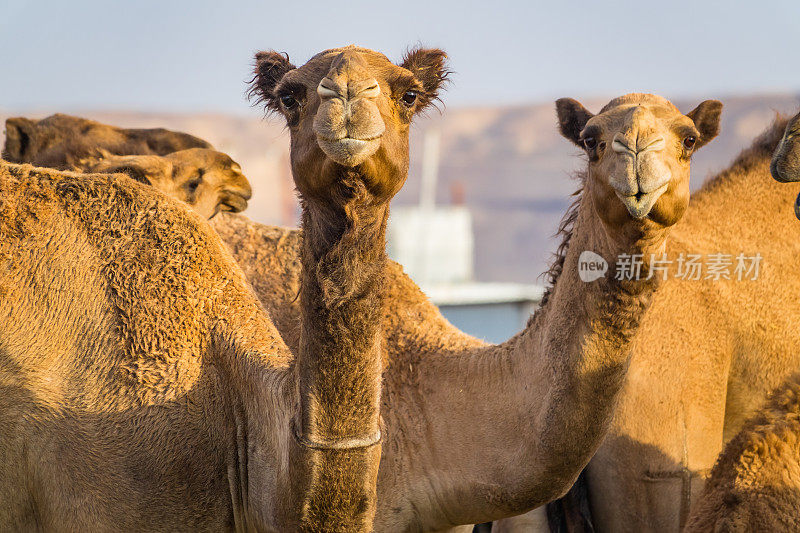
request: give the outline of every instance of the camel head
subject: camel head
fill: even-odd
[[[585,186],[592,196],[601,217],[606,224],[622,225],[634,220],[642,222],[646,219],[662,226],[671,226],[680,219],[688,206],[689,192],[690,160],[695,151],[710,141],[717,135],[722,104],[715,100],[706,100],[685,116],[665,98],[647,94],[630,94],[612,100],[595,116],[574,99],[560,99],[555,103],[562,134],[585,151],[589,160]]]
[[[785,130],[783,137],[774,153],[771,164],[771,171],[773,178],[780,182],[795,182],[800,181],[800,112],[795,117],[790,120]]]
[[[771,173],[774,179],[780,182],[796,182],[800,181],[800,112],[795,117],[790,120],[785,130],[782,138],[772,157],[771,166]],[[800,195],[798,195],[794,207],[796,217],[800,220]]]
[[[252,193],[249,182],[241,172],[240,166],[224,153],[200,148],[193,148],[172,153],[165,156],[149,155],[117,156],[107,153],[100,159],[88,158],[76,163],[75,168],[88,172],[111,173],[123,173],[136,180],[150,185],[173,197],[186,202],[204,218],[211,218],[221,211],[239,212],[245,209]]]
[[[298,190],[307,199],[325,200],[331,197],[331,187],[341,184],[341,177],[354,171],[363,179],[368,190],[380,201],[388,200],[399,190],[406,178],[409,162],[409,128],[413,117],[437,99],[438,92],[447,77],[446,54],[439,49],[417,49],[409,52],[399,65],[393,64],[384,54],[353,46],[320,52],[299,68],[291,64],[286,55],[271,51],[256,54],[255,74],[250,94],[269,109],[283,114],[289,127],[291,138],[291,163]]]
[[[6,141],[2,157],[8,161],[18,163],[30,163],[35,165],[69,170],[79,159],[97,155],[99,148],[118,155],[139,154],[152,154],[165,155],[172,152],[192,148],[213,148],[209,143],[186,133],[170,131],[162,128],[144,129],[125,129],[74,116],[62,114],[56,114],[41,120],[34,120],[22,117],[10,118],[6,121]]]

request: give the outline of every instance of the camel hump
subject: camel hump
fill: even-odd
[[[74,384],[61,387],[53,401],[60,404],[79,397],[87,390],[114,387],[116,401],[122,398],[142,404],[171,399],[191,388],[202,373],[204,358],[221,353],[281,354],[279,337],[236,264],[208,224],[186,206],[124,176],[62,172],[0,162],[0,345],[9,349],[0,353],[29,376],[44,374],[56,367],[66,369],[58,378]],[[39,342],[42,350],[29,350]]]

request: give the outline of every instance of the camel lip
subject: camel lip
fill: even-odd
[[[615,190],[617,196],[623,203],[631,216],[635,219],[640,220],[646,217],[650,212],[655,203],[668,188],[668,183],[666,183],[654,190],[649,192],[638,191],[637,193],[630,195],[624,195]]]
[[[335,138],[323,136],[318,134],[317,136],[319,140],[331,143],[344,142],[350,142],[354,141],[367,142],[377,140],[381,138],[384,134],[380,134],[375,136],[363,138],[359,138],[351,137],[346,135],[341,137]]]
[[[248,199],[243,196],[239,194],[233,193],[235,194],[228,194],[220,204],[220,209],[224,211],[237,212],[243,211],[247,208],[248,204]]]

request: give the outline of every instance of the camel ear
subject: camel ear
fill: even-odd
[[[700,133],[700,138],[697,139],[696,148],[703,146],[712,140],[718,135],[720,126],[720,118],[723,105],[720,101],[714,100],[707,100],[702,102],[693,110],[686,115],[694,122],[696,127]]]
[[[26,156],[30,156],[30,150],[32,146],[32,141],[35,134],[36,123],[29,119],[20,117],[6,119],[5,130],[6,137],[5,146],[2,152],[2,158],[12,162],[19,163],[25,162]]]
[[[254,75],[250,83],[248,98],[256,105],[263,103],[267,109],[275,111],[280,109],[274,92],[275,88],[284,75],[297,67],[289,62],[288,55],[272,51],[259,51],[255,56]]]
[[[575,100],[570,98],[561,98],[556,101],[556,109],[559,122],[560,132],[564,137],[580,147],[583,147],[580,136],[586,124],[594,115],[585,108],[582,104]]]
[[[439,92],[449,80],[450,71],[448,67],[448,58],[446,53],[440,49],[417,48],[407,51],[400,66],[410,71],[422,85],[424,91],[418,95],[419,101],[417,105],[417,111],[422,109],[439,98]]]

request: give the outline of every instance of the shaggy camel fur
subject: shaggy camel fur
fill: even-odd
[[[286,117],[299,116],[292,129],[294,177],[304,204],[300,307],[300,343],[294,360],[220,240],[197,216],[164,196],[125,177],[60,173],[3,163],[0,173],[0,294],[0,436],[0,523],[6,529],[85,530],[252,530],[365,531],[371,529],[381,445],[379,417],[381,357],[380,324],[384,312],[385,228],[388,202],[404,182],[408,166],[408,126],[412,116],[434,97],[443,77],[441,52],[419,50],[397,67],[375,52],[347,49],[322,53],[290,75],[320,88],[320,98],[304,97],[302,110],[280,96]],[[268,53],[259,55],[260,82],[271,72]],[[315,119],[321,123],[312,136],[296,140]],[[355,136],[369,130],[372,136],[360,143]],[[419,90],[420,99],[411,103],[409,93]]]
[[[171,153],[165,156],[151,155],[139,155],[117,156],[103,151],[100,158],[88,158],[80,160],[72,165],[73,169],[93,173],[123,173],[136,180],[150,185],[173,197],[185,202],[205,218],[211,218],[221,211],[240,212],[247,208],[247,201],[253,196],[250,184],[241,171],[240,166],[224,153],[202,148],[194,148]]]
[[[430,531],[508,516],[539,505],[563,493],[602,436],[629,363],[630,344],[657,280],[617,281],[610,275],[589,284],[578,280],[577,263],[582,250],[593,250],[613,263],[618,253],[655,253],[662,248],[668,227],[681,216],[688,200],[689,154],[681,141],[695,136],[697,147],[712,139],[717,131],[719,103],[705,102],[687,118],[665,100],[647,95],[632,95],[613,101],[596,118],[574,101],[559,101],[562,130],[571,141],[582,143],[581,130],[618,138],[636,148],[636,133],[645,141],[661,135],[668,141],[642,158],[652,165],[641,170],[646,182],[655,177],[649,170],[661,164],[669,167],[673,178],[646,218],[633,219],[628,212],[653,199],[645,194],[620,202],[605,178],[605,173],[631,163],[631,155],[608,149],[606,141],[592,145],[582,195],[568,218],[565,241],[551,276],[556,283],[524,332],[498,347],[485,344],[453,328],[395,262],[389,264],[386,286],[390,303],[384,318],[386,356],[382,413],[387,430],[378,482],[378,507],[375,530],[388,531],[415,529]],[[299,232],[255,224],[240,216],[224,215],[211,222],[238,260],[289,346],[296,350],[301,337],[298,327],[298,307],[293,302],[299,284],[298,261]],[[486,394],[492,390],[503,390],[502,396]]]
[[[743,429],[726,446],[713,469],[698,503],[694,506],[684,532],[741,532],[760,531],[779,532],[800,531],[800,374],[795,374],[771,394],[765,406],[746,422]]]
[[[726,446],[713,469],[702,495],[692,511],[685,532],[770,531],[800,531],[800,374],[795,374],[771,394],[766,405],[745,423],[744,427]],[[773,156],[771,167],[773,177],[780,182],[800,182],[800,139],[797,134],[800,126],[800,113],[787,126],[783,137]]]
[[[192,148],[214,149],[209,143],[191,135],[159,128],[151,129],[125,129],[99,123],[91,120],[63,114],[56,114],[41,120],[33,120],[21,117],[6,119],[6,141],[2,156],[5,160],[16,163],[30,163],[38,166],[69,170],[81,159],[99,156],[99,148],[116,155],[156,154],[163,155]]]

